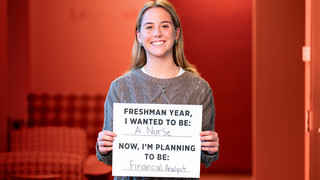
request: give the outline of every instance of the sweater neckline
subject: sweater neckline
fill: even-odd
[[[152,83],[165,86],[166,85],[174,84],[180,81],[188,76],[190,76],[190,72],[186,71],[182,74],[179,76],[175,76],[177,77],[163,79],[159,78],[153,77],[145,73],[139,68],[134,70],[133,73],[137,74],[140,78]]]
[[[177,77],[181,75],[186,71],[184,70],[180,67],[179,66],[179,71],[177,75],[175,76]],[[142,66],[144,67],[140,68],[143,73],[148,74],[145,69],[145,66]]]

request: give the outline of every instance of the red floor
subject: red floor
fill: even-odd
[[[200,180],[252,180],[252,177],[249,175],[236,175],[234,174],[230,175],[224,174],[216,174],[218,175],[210,174],[201,174]]]

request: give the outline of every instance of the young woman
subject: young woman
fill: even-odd
[[[148,2],[143,8],[138,16],[136,24],[136,35],[135,42],[133,47],[131,67],[129,72],[113,81],[110,87],[105,103],[105,117],[103,131],[99,133],[96,147],[98,159],[112,166],[112,147],[114,139],[117,135],[113,132],[113,103],[118,102],[124,103],[169,104],[185,104],[202,105],[203,109],[202,132],[200,133],[201,147],[201,161],[206,167],[210,166],[211,162],[218,159],[219,140],[218,135],[214,130],[215,109],[212,91],[208,83],[198,75],[197,71],[192,65],[188,63],[184,55],[183,44],[183,36],[180,21],[172,5],[167,0],[157,0]],[[131,179],[128,177],[115,177],[115,179]],[[154,179],[152,178],[136,178],[135,179]]]

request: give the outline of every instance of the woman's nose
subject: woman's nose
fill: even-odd
[[[153,35],[156,37],[161,37],[162,35],[161,28],[160,27],[156,27],[154,30]]]

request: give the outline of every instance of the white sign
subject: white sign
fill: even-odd
[[[114,103],[113,120],[113,130],[117,135],[113,144],[112,176],[119,176],[154,177],[186,177],[199,178],[200,174],[200,166],[201,146],[200,135],[202,123],[202,105],[180,105],[148,104],[140,104]]]

